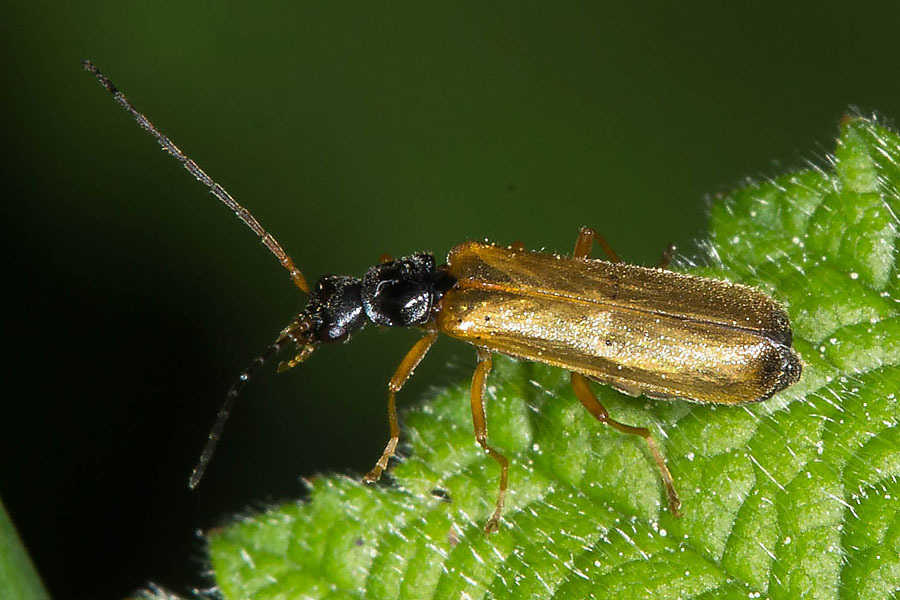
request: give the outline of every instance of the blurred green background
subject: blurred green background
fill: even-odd
[[[0,493],[51,592],[58,598],[119,598],[152,580],[181,592],[204,585],[201,542],[194,534],[248,508],[304,495],[302,478],[325,472],[360,474],[372,465],[387,438],[385,384],[417,333],[365,330],[350,345],[320,349],[307,364],[277,378],[271,367],[246,389],[201,488],[189,493],[186,481],[228,385],[305,302],[254,236],[142,132],[80,66],[81,58],[93,59],[160,128],[244,203],[283,244],[311,280],[327,273],[360,274],[382,254],[432,250],[440,256],[463,239],[522,240],[530,247],[569,251],[580,225],[593,225],[631,262],[654,263],[668,241],[690,256],[703,233],[707,198],[752,177],[767,177],[807,163],[825,164],[839,118],[853,105],[892,118],[900,114],[899,4],[786,6],[779,2],[615,5],[588,3],[245,3],[161,2],[8,3],[1,8],[4,50],[2,314],[5,352],[0,431]],[[472,348],[445,338],[435,347],[399,398],[401,406],[417,402],[433,388],[469,379],[474,361]]]

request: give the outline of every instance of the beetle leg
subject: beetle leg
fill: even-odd
[[[573,254],[574,258],[590,258],[590,254],[593,242],[597,244],[607,256],[611,262],[621,262],[620,258],[605,239],[597,233],[594,229],[585,226],[580,229],[576,242]]]
[[[597,244],[607,256],[611,262],[621,262],[621,259],[606,240],[593,229],[588,227],[582,227],[577,238],[573,254],[574,258],[590,258],[590,254],[593,243]],[[676,248],[674,243],[670,243],[663,252],[659,262],[656,267],[660,269],[667,269],[673,259]]]
[[[483,400],[486,384],[486,379],[492,368],[492,359],[490,353],[484,349],[478,348],[478,363],[473,377],[471,391],[471,404],[475,438],[481,446],[499,465],[501,469],[500,486],[494,512],[485,527],[485,533],[492,533],[498,531],[500,515],[504,504],[508,478],[508,459],[500,453],[487,444],[487,430]]]
[[[668,269],[669,266],[674,256],[675,251],[676,247],[674,243],[669,243],[665,249],[662,254],[659,262],[656,268],[663,269]]]
[[[586,377],[578,373],[571,372],[571,381],[575,394],[588,411],[599,421],[609,425],[621,432],[644,437],[656,462],[666,489],[669,508],[673,515],[679,518],[682,514],[680,510],[681,503],[675,488],[672,476],[648,429],[646,428],[629,426],[611,419],[606,409],[599,401],[590,386],[589,381]]]
[[[390,459],[394,455],[399,439],[399,425],[397,417],[395,397],[434,343],[438,336],[438,331],[430,331],[415,343],[403,359],[389,382],[388,411],[390,431],[391,436],[382,455],[373,469],[363,477],[363,481],[369,483],[378,481],[386,468]]]

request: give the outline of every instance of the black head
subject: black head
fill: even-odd
[[[351,334],[363,327],[366,321],[361,299],[361,283],[358,278],[334,275],[329,275],[320,279],[311,291],[307,307],[297,320],[304,323],[308,326],[306,344],[342,342],[348,340]]]

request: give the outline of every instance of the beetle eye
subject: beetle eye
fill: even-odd
[[[335,325],[328,328],[324,333],[323,337],[324,337],[323,341],[332,342],[340,342],[346,340],[349,335],[349,331],[344,327]]]

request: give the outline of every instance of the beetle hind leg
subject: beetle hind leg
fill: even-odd
[[[589,381],[586,377],[578,373],[571,372],[571,380],[574,391],[579,400],[592,415],[599,421],[608,425],[621,432],[633,435],[637,435],[645,439],[658,467],[661,477],[666,489],[668,504],[671,513],[676,517],[682,517],[680,509],[681,503],[675,488],[672,476],[648,429],[643,427],[635,427],[623,424],[610,418],[609,413],[599,401],[590,386]]]
[[[668,269],[674,257],[676,247],[674,243],[669,243],[664,250],[656,267],[656,268],[661,269]]]

